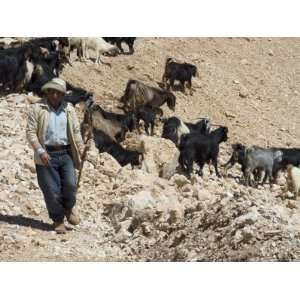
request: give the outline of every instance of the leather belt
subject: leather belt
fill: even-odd
[[[46,150],[49,151],[54,151],[69,150],[71,148],[70,145],[46,145]]]

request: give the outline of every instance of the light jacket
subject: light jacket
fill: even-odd
[[[42,147],[45,150],[45,139],[48,126],[50,109],[48,101],[46,99],[42,99],[35,103],[30,105],[28,116],[26,132],[26,136],[29,143],[34,151],[34,160],[36,164],[43,165],[39,155],[38,156],[37,150]],[[72,156],[75,168],[78,169],[80,168],[81,160],[81,154],[83,151],[84,146],[80,131],[80,127],[78,119],[73,105],[67,102],[63,102],[63,108],[66,113],[67,117],[67,133],[71,148]]]

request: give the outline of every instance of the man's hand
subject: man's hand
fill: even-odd
[[[47,152],[45,152],[41,154],[40,153],[40,157],[42,161],[45,166],[49,166],[51,158]]]

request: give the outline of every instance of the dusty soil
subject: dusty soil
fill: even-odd
[[[267,185],[256,189],[244,187],[240,182],[241,172],[237,166],[229,172],[229,176],[220,179],[206,171],[203,179],[195,175],[190,182],[174,175],[170,180],[160,178],[150,172],[118,167],[117,163],[106,156],[100,157],[94,149],[90,154],[97,162],[87,162],[83,176],[83,183],[78,193],[78,204],[82,222],[77,228],[71,228],[66,235],[60,236],[52,232],[42,196],[37,184],[31,149],[27,145],[25,137],[26,113],[29,104],[26,95],[10,95],[0,101],[0,261],[209,261],[256,260],[263,261],[286,260],[300,260],[300,230],[299,205],[290,194],[283,198],[281,190],[285,183],[284,173],[272,189]],[[122,94],[128,79],[138,79],[155,86],[161,79],[166,57],[170,56],[198,65],[200,77],[193,80],[194,92],[193,97],[176,90],[177,104],[175,115],[188,121],[207,116],[215,123],[229,126],[230,139],[222,148],[220,160],[224,162],[230,156],[230,143],[239,141],[248,145],[300,147],[299,115],[300,91],[300,38],[141,38],[137,40],[135,54],[102,58],[113,66],[76,63],[72,67],[68,66],[64,69],[62,77],[74,84],[95,92],[97,101],[109,110],[118,111],[118,99]],[[138,207],[137,203],[150,200],[151,206]],[[166,201],[164,208],[158,207],[157,200]],[[164,107],[165,117],[175,114]],[[159,139],[160,131],[158,127],[155,138]]]

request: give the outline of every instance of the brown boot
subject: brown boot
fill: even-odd
[[[74,209],[69,209],[71,210],[67,210],[65,211],[65,215],[66,217],[68,222],[72,225],[78,225],[80,223],[80,219],[78,215],[75,213]]]
[[[55,221],[53,225],[54,227],[55,232],[58,234],[65,234],[66,232],[67,231],[63,221]]]

